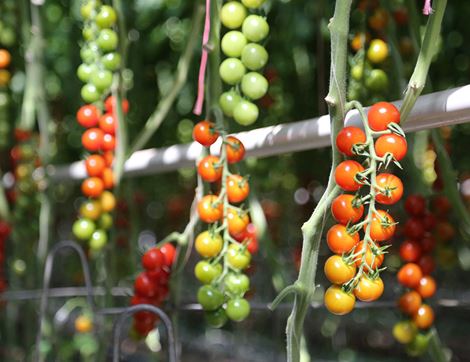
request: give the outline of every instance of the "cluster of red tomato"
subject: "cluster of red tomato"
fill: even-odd
[[[268,61],[268,52],[260,43],[269,35],[269,25],[264,17],[254,14],[248,14],[247,9],[259,10],[265,0],[242,0],[241,2],[235,1],[228,1],[221,7],[220,18],[223,25],[230,30],[221,39],[221,49],[227,57],[220,65],[219,72],[221,79],[233,88],[220,96],[219,104],[225,115],[234,119],[237,123],[247,126],[258,120],[259,112],[258,106],[252,101],[258,100],[265,96],[268,90],[268,81],[260,72]]]
[[[441,231],[443,220],[450,210],[450,204],[447,199],[437,195],[433,202],[439,206],[432,214],[426,207],[426,199],[420,195],[410,195],[405,202],[405,209],[409,216],[403,228],[403,233],[406,238],[400,246],[399,252],[402,260],[405,264],[399,270],[397,276],[399,283],[408,290],[398,299],[398,308],[410,319],[399,322],[395,325],[393,331],[394,336],[400,343],[407,344],[407,350],[412,354],[420,354],[425,351],[427,336],[418,333],[418,329],[425,330],[433,326],[434,316],[434,310],[427,304],[423,303],[424,299],[431,298],[436,292],[436,281],[430,274],[435,270],[435,262],[432,254],[438,242],[447,242],[452,235]]]
[[[235,205],[243,203],[249,195],[249,184],[247,179],[238,174],[234,174],[229,171],[229,165],[239,162],[244,158],[245,149],[241,141],[235,137],[222,135],[221,157],[210,155],[203,158],[198,164],[198,173],[205,182],[211,183],[217,195],[212,194],[206,195],[200,200],[197,206],[199,216],[202,221],[209,224],[209,228],[198,235],[195,241],[195,249],[204,259],[197,263],[195,270],[196,277],[203,285],[199,290],[197,296],[198,301],[206,312],[206,318],[209,324],[215,327],[220,327],[225,324],[228,318],[234,321],[240,321],[246,318],[250,311],[250,306],[247,300],[243,297],[249,288],[249,278],[241,272],[249,266],[251,259],[251,254],[256,252],[258,248],[255,227],[251,224],[248,212],[241,207]],[[220,137],[212,122],[202,121],[195,125],[193,132],[193,139],[208,148]]]
[[[176,249],[172,244],[168,243],[160,247],[153,247],[146,251],[142,257],[141,262],[142,266],[145,270],[136,277],[134,284],[134,295],[131,299],[130,303],[132,306],[142,304],[148,304],[160,307],[168,295],[169,291],[169,280],[172,266],[175,259]],[[149,332],[155,328],[155,324],[158,320],[158,316],[151,312],[145,311],[141,311],[134,314],[134,322],[133,327],[138,336],[146,336]]]
[[[337,185],[343,190],[357,193],[339,195],[332,203],[331,208],[332,214],[337,223],[328,230],[327,237],[327,245],[334,254],[325,262],[325,273],[329,281],[334,284],[324,293],[325,305],[330,312],[340,315],[350,312],[354,307],[356,297],[362,301],[374,301],[382,295],[384,286],[378,272],[384,258],[383,252],[386,247],[379,246],[385,241],[391,239],[395,232],[396,224],[392,216],[385,210],[376,209],[375,204],[392,205],[399,201],[403,193],[403,184],[398,177],[390,173],[376,173],[384,165],[388,165],[391,159],[398,163],[404,156],[407,148],[405,139],[391,130],[399,130],[400,113],[391,103],[379,102],[370,108],[367,117],[368,136],[362,129],[355,127],[345,127],[337,134],[336,145],[340,152],[349,157],[362,156],[366,158],[367,169],[359,162],[349,159],[342,162],[336,167],[334,174]],[[368,193],[360,193],[364,185],[369,185]],[[365,235],[361,241],[359,234],[362,228]],[[364,214],[365,204],[369,205],[368,212]],[[380,135],[374,143],[373,135]]]
[[[10,96],[8,90],[8,86],[10,82],[11,75],[9,70],[7,69],[10,65],[11,61],[11,56],[10,52],[6,49],[0,48],[0,147],[3,148],[9,144],[10,140],[10,132],[11,132],[9,115],[8,108],[9,110]],[[0,26],[0,35],[2,31]],[[0,38],[0,45],[1,43],[1,36]]]
[[[4,292],[7,287],[7,281],[5,273],[6,272],[5,267],[5,262],[6,254],[5,245],[8,237],[11,231],[10,225],[4,221],[0,221],[0,293]]]

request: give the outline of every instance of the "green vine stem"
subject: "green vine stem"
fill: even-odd
[[[311,216],[302,227],[303,242],[299,275],[293,287],[289,286],[286,291],[294,291],[295,295],[293,308],[287,322],[286,332],[287,336],[287,357],[289,362],[296,362],[300,360],[301,342],[305,317],[315,289],[315,278],[319,248],[324,224],[328,208],[333,199],[339,194],[339,189],[334,180],[334,169],[342,159],[340,153],[333,146],[332,168],[326,190]],[[329,93],[325,99],[327,103],[331,120],[331,137],[333,145],[338,132],[342,128],[346,110],[346,72],[350,8],[353,0],[340,0],[336,2],[334,15],[328,26],[331,34],[331,61]],[[275,303],[279,303],[282,298],[276,298]],[[285,296],[287,292],[281,292],[280,296]]]
[[[436,362],[450,362],[452,354],[450,350],[443,345],[440,339],[437,331],[435,327],[430,330],[429,345],[428,354],[431,359]]]
[[[442,178],[444,186],[444,192],[453,206],[453,210],[458,218],[461,227],[462,235],[467,242],[470,242],[470,216],[460,195],[457,185],[457,175],[452,165],[452,162],[445,148],[443,140],[441,135],[437,129],[433,129],[431,132],[431,136],[433,141]]]
[[[440,35],[442,22],[448,0],[434,0],[433,5],[435,12],[429,16],[429,19],[427,23],[423,41],[414,71],[411,77],[406,90],[404,100],[400,110],[401,116],[401,122],[404,122],[408,117],[411,110],[416,102],[424,87],[431,62],[436,54],[438,49],[438,39]]]
[[[192,22],[192,30],[185,49],[178,63],[174,82],[168,94],[160,100],[155,110],[149,118],[144,126],[143,130],[138,135],[129,149],[128,157],[134,152],[143,148],[158,129],[164,120],[171,108],[173,104],[186,82],[190,65],[192,61],[195,49],[198,43],[204,12],[204,7],[201,5],[197,5]]]

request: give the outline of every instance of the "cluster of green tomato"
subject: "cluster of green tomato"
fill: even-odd
[[[110,6],[101,4],[100,0],[88,0],[81,6],[81,14],[85,22],[82,34],[85,42],[81,49],[80,55],[83,62],[77,69],[77,74],[79,79],[86,83],[81,90],[81,97],[87,103],[92,103],[100,100],[111,86],[113,81],[113,72],[119,68],[121,61],[120,55],[116,51],[118,44],[118,34],[111,28],[116,24],[117,16],[115,10]]]
[[[268,60],[268,54],[265,48],[259,44],[269,35],[269,26],[265,18],[259,15],[249,14],[247,9],[259,9],[265,0],[242,0],[241,2],[235,1],[228,1],[223,6],[220,13],[220,18],[223,25],[230,30],[224,35],[221,41],[222,52],[228,57],[221,64],[219,70],[220,76],[224,82],[233,88],[229,91],[225,92],[221,95],[219,103],[225,115],[233,118],[238,123],[246,126],[255,122],[259,115],[259,109],[253,101],[260,99],[268,92],[268,81],[259,71],[265,66]]]

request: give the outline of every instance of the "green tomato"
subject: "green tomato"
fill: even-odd
[[[213,311],[219,308],[224,302],[224,296],[219,290],[212,286],[206,285],[200,287],[197,293],[197,299],[200,304],[205,311]]]
[[[231,244],[228,248],[226,256],[228,264],[234,269],[241,270],[247,268],[251,260],[251,255],[247,249],[243,245],[239,244]]]
[[[77,75],[79,79],[83,82],[88,82],[93,74],[97,71],[97,66],[94,64],[81,64],[77,69]]]
[[[89,26],[85,26],[82,31],[82,35],[85,40],[88,41],[92,40],[94,36],[94,32],[92,28]]]
[[[94,231],[90,239],[89,240],[89,244],[90,248],[94,251],[98,251],[100,250],[106,245],[107,241],[107,235],[105,231],[100,229]]]
[[[406,350],[409,355],[415,357],[421,356],[422,355],[427,351],[429,344],[429,335],[425,335],[420,333],[415,335],[414,339],[406,346]]]
[[[205,317],[206,321],[211,327],[216,328],[220,328],[224,326],[228,320],[227,315],[224,309],[223,308],[219,308],[218,310],[205,312]]]
[[[246,126],[253,124],[257,119],[259,115],[259,111],[257,106],[253,103],[245,100],[241,100],[235,107],[233,111],[233,117],[237,123],[241,125]]]
[[[103,213],[98,220],[98,224],[101,229],[107,230],[111,228],[113,224],[113,218],[110,213]]]
[[[269,58],[268,53],[264,47],[258,44],[254,43],[250,43],[245,46],[242,51],[241,56],[241,60],[245,67],[250,70],[259,70],[265,66]]]
[[[359,81],[362,79],[363,75],[363,66],[360,64],[355,64],[351,69],[351,77],[355,80]]]
[[[10,98],[8,94],[3,92],[1,93],[0,94],[0,108],[5,108],[9,106],[10,102]]]
[[[111,87],[113,79],[113,77],[112,73],[108,70],[98,70],[93,73],[90,78],[91,83],[95,85],[95,87],[102,91]]]
[[[9,47],[13,46],[16,40],[16,36],[15,32],[12,28],[8,27],[5,27],[0,34],[0,43],[4,45],[2,46]]]
[[[237,1],[230,1],[222,6],[220,13],[220,17],[222,24],[226,27],[230,29],[235,29],[240,27],[245,19],[247,15],[246,8],[242,4]]]
[[[240,57],[244,48],[247,44],[247,40],[245,36],[239,31],[228,31],[223,37],[221,43],[221,47],[224,54],[229,57]]]
[[[92,220],[84,218],[80,218],[73,223],[72,230],[73,234],[77,239],[82,240],[87,240],[91,238],[96,228],[94,223]]]
[[[205,284],[209,284],[215,279],[222,274],[222,268],[221,264],[212,265],[212,264],[206,261],[199,261],[196,265],[194,269],[194,273],[196,277],[201,283]]]
[[[86,19],[90,19],[95,7],[95,5],[92,1],[88,1],[82,5],[80,9],[80,13],[83,19],[88,20]]]
[[[264,4],[265,0],[241,0],[243,4],[244,5],[248,8],[252,9],[256,9],[260,7]]]
[[[226,116],[232,117],[233,115],[233,111],[236,105],[241,101],[241,97],[237,93],[233,91],[228,91],[230,92],[225,92],[220,96],[219,100],[219,104],[223,112]]]
[[[219,69],[219,73],[221,77],[224,82],[230,85],[234,85],[240,82],[242,78],[246,71],[245,67],[239,59],[235,58],[226,58],[221,64]]]
[[[258,42],[264,39],[269,33],[269,26],[267,22],[263,17],[256,15],[249,15],[244,21],[242,27],[242,31],[246,38],[250,41],[254,42]]]
[[[380,69],[373,69],[370,73],[366,79],[366,80],[365,84],[367,88],[374,92],[380,92],[388,88],[388,77],[386,73],[382,70]]]
[[[255,72],[250,72],[243,76],[241,84],[241,89],[244,95],[254,100],[260,99],[262,97],[267,93],[268,87],[268,82],[264,76],[259,73]]]
[[[102,29],[98,35],[97,44],[101,50],[108,52],[109,51],[113,51],[117,48],[118,42],[118,37],[115,31],[114,31],[110,29]]]
[[[99,13],[96,16],[95,20],[98,27],[103,28],[109,28],[113,26],[116,22],[117,16],[115,11],[112,7],[107,5],[103,5],[100,9]]]
[[[120,67],[121,61],[121,56],[116,52],[111,52],[102,56],[101,60],[105,68],[111,71],[115,71]]]
[[[417,333],[417,327],[410,321],[401,321],[397,323],[396,323],[393,328],[392,333],[395,338],[399,343],[404,344],[410,343],[413,340]]]
[[[242,295],[247,291],[249,290],[250,284],[249,278],[244,274],[240,273],[241,274],[229,273],[224,279],[224,284],[227,291],[235,295]]]
[[[101,96],[100,92],[94,84],[88,83],[82,87],[81,92],[81,96],[83,100],[87,103],[93,103],[99,100]]]
[[[95,60],[95,52],[90,47],[86,46],[85,46],[81,48],[80,52],[80,56],[83,62],[90,64]]]
[[[246,299],[242,298],[235,298],[237,299],[232,299],[227,302],[226,311],[227,317],[233,321],[239,322],[245,319],[250,313],[250,304]]]

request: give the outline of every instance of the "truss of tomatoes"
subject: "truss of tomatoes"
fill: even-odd
[[[370,108],[367,115],[367,126],[369,130],[370,140],[363,130],[357,127],[344,127],[336,137],[336,146],[344,156],[365,158],[363,163],[350,159],[343,161],[335,168],[334,175],[336,183],[345,193],[338,196],[332,201],[331,210],[332,214],[337,223],[329,229],[326,238],[329,249],[335,254],[328,258],[324,266],[325,275],[332,284],[324,294],[325,307],[334,314],[341,315],[349,313],[354,307],[356,299],[367,302],[375,301],[383,294],[384,286],[379,274],[384,258],[384,242],[391,239],[395,232],[396,224],[394,219],[386,210],[378,208],[376,204],[386,206],[396,204],[403,196],[403,184],[399,178],[385,170],[390,163],[397,163],[405,156],[407,149],[406,141],[399,125],[400,113],[396,107],[386,102],[378,102]],[[375,168],[370,166],[372,159],[377,164]],[[360,236],[361,231],[365,236]],[[374,141],[373,136],[377,137]]]
[[[245,150],[243,143],[234,136],[222,136],[221,156],[208,155],[201,159],[197,166],[198,173],[203,181],[210,183],[216,194],[208,194],[202,197],[197,206],[198,213],[201,220],[208,224],[208,230],[202,232],[195,238],[195,249],[203,259],[196,264],[194,272],[196,277],[203,285],[198,290],[197,299],[204,310],[208,324],[218,328],[223,326],[228,319],[239,322],[245,319],[250,313],[250,304],[244,297],[249,288],[249,279],[243,272],[250,264],[252,254],[256,252],[258,248],[255,226],[250,223],[250,218],[247,211],[240,206],[248,197],[250,190],[247,178],[229,171],[229,165],[235,164],[244,158]],[[215,129],[214,124],[208,121],[200,121],[193,129],[193,139],[205,147],[210,147],[221,136]],[[223,182],[225,187],[221,188]],[[224,202],[226,206],[224,211]]]

